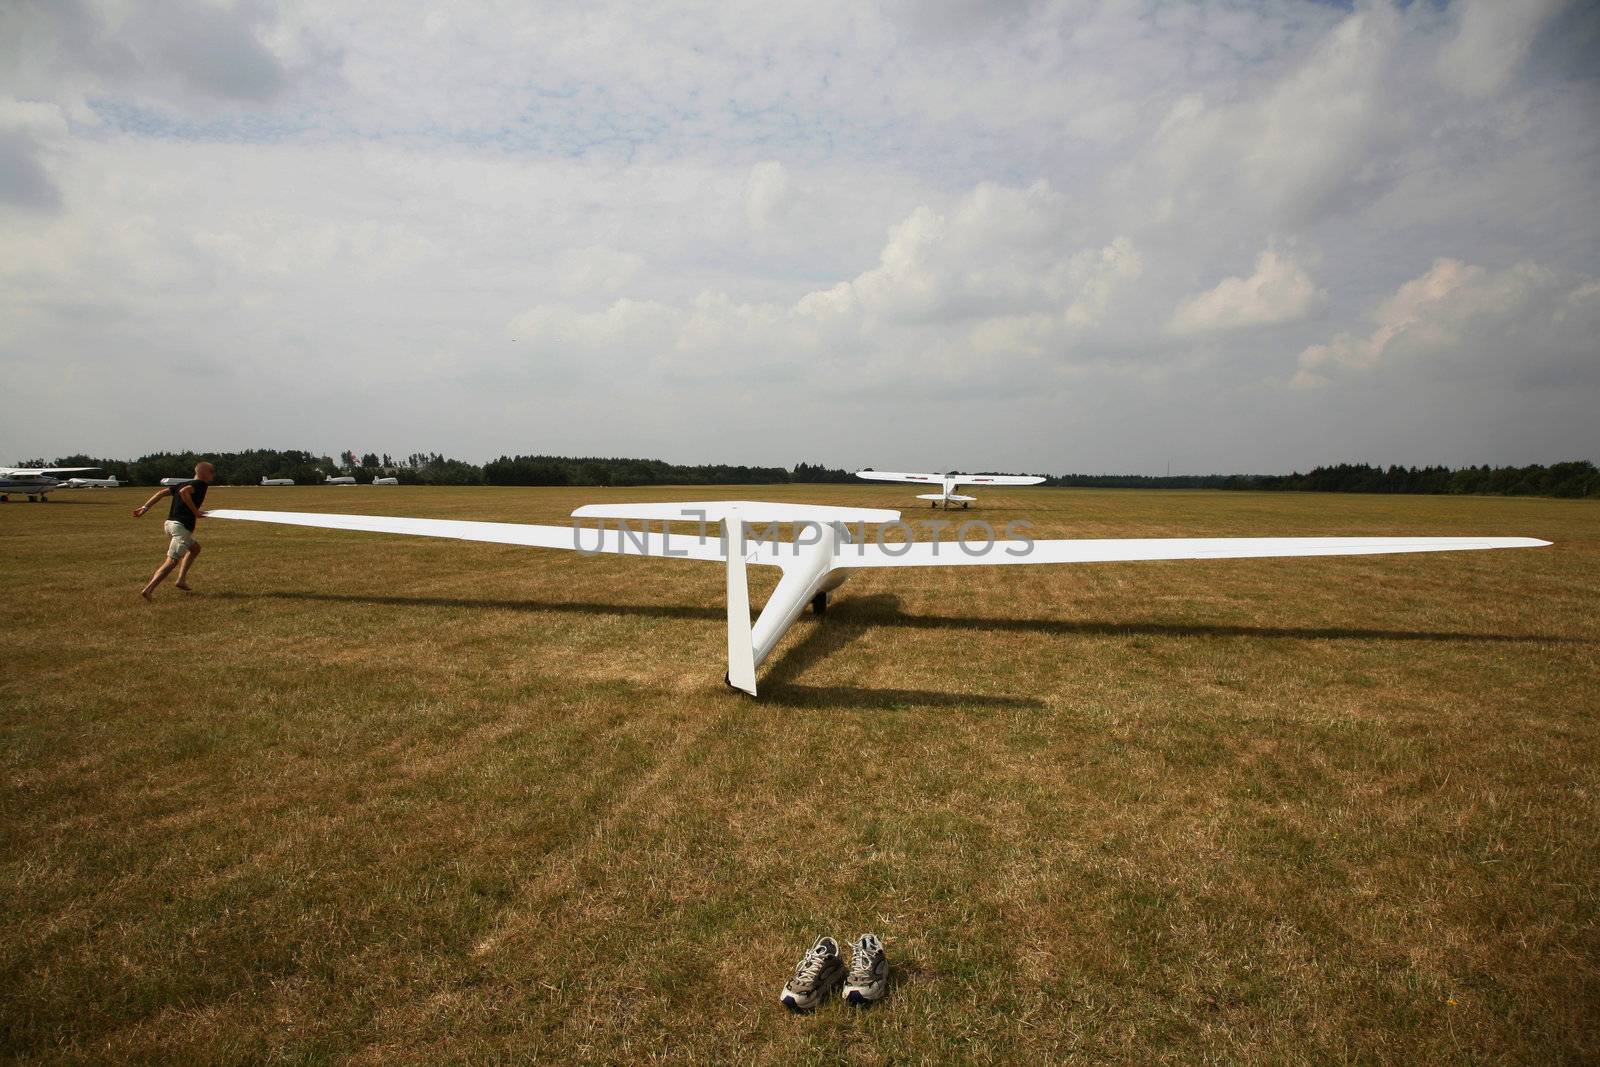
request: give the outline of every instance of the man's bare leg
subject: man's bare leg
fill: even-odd
[[[155,589],[178,564],[178,560],[168,557],[158,568],[147,584],[140,592],[140,596],[149,601]]]
[[[179,568],[175,585],[180,590],[189,591],[190,588],[186,581],[190,568],[202,549],[198,542],[192,542],[183,557]]]

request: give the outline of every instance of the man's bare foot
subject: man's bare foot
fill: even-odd
[[[139,596],[146,601],[153,601],[153,595],[151,591],[147,590],[141,590]]]
[[[187,584],[183,582],[175,582],[175,588],[185,591],[190,591],[191,587]]]

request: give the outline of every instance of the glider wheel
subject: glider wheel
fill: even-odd
[[[811,599],[811,606],[814,614],[818,615],[822,615],[826,613],[828,596],[826,592],[819,592]]]

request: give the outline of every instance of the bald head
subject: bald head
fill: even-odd
[[[202,461],[196,464],[194,473],[196,478],[210,484],[214,477],[214,467],[210,462]]]

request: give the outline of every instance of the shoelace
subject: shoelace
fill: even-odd
[[[849,976],[849,980],[854,983],[870,981],[874,976],[874,968],[882,948],[870,947],[867,940],[863,939],[854,944]]]
[[[802,960],[795,971],[794,982],[799,983],[814,983],[820,975],[830,955],[814,947]]]

